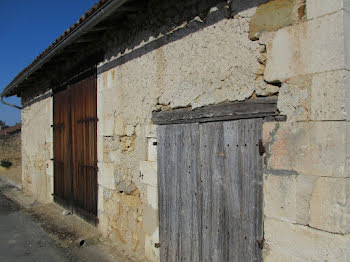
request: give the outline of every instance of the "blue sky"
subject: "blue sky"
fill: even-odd
[[[4,89],[19,72],[28,65],[59,36],[69,27],[79,19],[81,15],[87,11],[98,0],[33,0],[29,1],[19,0],[1,0],[0,17],[0,92]],[[8,125],[12,125],[20,121],[20,110],[15,109],[0,103],[0,120],[5,121]],[[20,105],[20,99],[14,97],[6,98],[6,101]]]

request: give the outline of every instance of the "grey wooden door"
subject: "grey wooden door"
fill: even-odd
[[[158,174],[159,192],[160,252],[162,262],[185,261],[227,261],[242,262],[261,261],[261,251],[259,242],[262,238],[262,176],[261,157],[259,153],[259,141],[261,137],[262,119],[250,119],[226,122],[217,122],[200,124],[196,123],[190,124],[166,125],[157,127],[158,143]]]

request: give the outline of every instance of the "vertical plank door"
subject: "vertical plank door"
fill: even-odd
[[[69,87],[71,94],[71,104],[72,144],[73,180],[73,207],[76,213],[80,213],[84,216],[93,218],[97,216],[97,89],[96,76],[92,76],[81,81]]]
[[[198,124],[188,124],[184,125],[179,125],[159,126],[157,130],[158,138],[158,155],[162,159],[158,163],[159,203],[160,236],[161,242],[161,261],[200,261],[199,247],[200,229],[200,216],[199,184],[199,165],[198,161],[199,139],[199,133]]]
[[[158,167],[159,205],[161,262],[186,261],[225,261],[242,262],[261,261],[261,250],[258,242],[262,237],[262,176],[261,157],[259,153],[259,143],[262,123],[261,119],[251,119],[226,122],[217,122],[201,124],[170,125],[157,127],[158,145]]]
[[[53,146],[54,156],[53,160],[54,168],[54,196],[55,200],[66,207],[70,207],[71,195],[71,174],[70,170],[71,166],[70,133],[70,105],[69,94],[67,90],[64,90],[54,95],[53,100]]]

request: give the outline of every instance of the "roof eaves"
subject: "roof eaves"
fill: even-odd
[[[37,70],[51,58],[66,47],[68,45],[72,43],[82,35],[94,26],[100,22],[106,17],[111,14],[129,0],[100,0],[80,18],[78,22],[73,25],[68,29],[59,37],[44,51],[28,66],[21,71],[6,87],[0,95],[1,97],[5,97],[10,96],[15,94],[9,93],[14,91],[17,86],[25,80],[33,73]]]

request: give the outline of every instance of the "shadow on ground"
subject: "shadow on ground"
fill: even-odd
[[[131,254],[116,244],[107,239],[103,238],[95,227],[87,223],[75,215],[63,215],[64,209],[53,203],[47,204],[42,204],[36,201],[29,195],[8,184],[0,179],[0,261],[48,261],[52,262],[59,261],[92,261],[107,262],[111,261],[122,262],[131,262],[148,261],[137,254]]]

